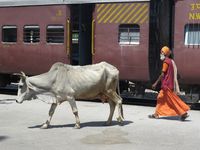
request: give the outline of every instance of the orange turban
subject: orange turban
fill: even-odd
[[[169,56],[171,53],[170,49],[166,46],[164,46],[161,50],[161,51],[165,56]]]

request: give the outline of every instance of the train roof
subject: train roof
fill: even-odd
[[[134,1],[138,2],[149,1],[151,0],[0,0],[0,7],[18,6],[23,6],[40,5],[45,5],[62,4],[76,4],[93,3],[101,3],[118,2],[136,2]]]

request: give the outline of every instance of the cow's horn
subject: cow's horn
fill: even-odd
[[[21,77],[22,79],[26,79],[26,76],[24,72],[22,70],[21,73]]]
[[[26,76],[24,72],[22,71],[21,70],[21,75],[24,76]]]

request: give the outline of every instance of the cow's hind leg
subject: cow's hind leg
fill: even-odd
[[[74,115],[75,115],[76,123],[74,127],[76,129],[80,129],[80,119],[79,119],[77,106],[74,98],[72,98],[68,100],[71,107]]]
[[[49,117],[47,121],[41,126],[41,129],[47,129],[50,124],[50,122],[54,113],[57,106],[57,104],[55,103],[53,103],[50,108],[49,113]]]
[[[124,120],[124,119],[123,115],[124,117],[123,113],[122,102],[122,98],[115,92],[114,91],[115,98],[117,102],[118,116],[117,121],[118,119],[118,122],[122,124]]]
[[[116,105],[113,101],[109,100],[108,101],[110,108],[110,112],[107,122],[106,120],[106,125],[111,125],[112,120],[115,108]]]

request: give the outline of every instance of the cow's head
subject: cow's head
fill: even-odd
[[[21,72],[20,76],[20,80],[18,84],[18,93],[16,101],[17,103],[21,103],[25,100],[31,100],[32,96],[32,92],[30,88],[29,89],[28,77],[24,74],[26,73]]]

